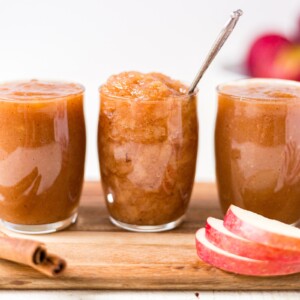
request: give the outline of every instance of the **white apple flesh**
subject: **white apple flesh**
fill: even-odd
[[[244,238],[258,243],[277,248],[294,251],[300,251],[300,230],[293,226],[275,220],[269,219],[255,213],[243,209],[233,205],[231,205],[228,210],[224,218],[224,225],[228,230],[237,235]]]
[[[223,222],[224,221],[210,217],[208,217],[206,225],[206,237],[209,242],[220,248],[233,254],[254,259],[261,260],[269,260],[281,262],[300,262],[300,251],[294,251],[277,248],[272,247],[257,243],[241,237],[231,232],[224,227]]]
[[[197,253],[201,260],[216,267],[226,271],[231,272],[238,274],[254,276],[273,276],[286,275],[300,272],[300,263],[283,263],[272,261],[257,260],[236,255],[221,249],[217,247],[208,241],[205,235],[205,228],[201,228],[196,234],[196,243]]]

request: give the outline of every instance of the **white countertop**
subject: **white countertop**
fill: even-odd
[[[123,291],[0,291],[0,299],[9,300],[77,300],[151,300],[225,300],[232,300],[236,299],[243,300],[296,300],[300,299],[300,292],[222,292],[207,292],[199,291],[197,296],[196,292],[189,291],[187,292],[163,292],[159,291],[155,292],[145,292]]]

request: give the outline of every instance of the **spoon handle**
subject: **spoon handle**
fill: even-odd
[[[243,11],[239,9],[233,12],[232,12],[230,20],[229,20],[221,31],[218,37],[212,47],[207,57],[201,67],[190,87],[188,93],[188,94],[192,94],[194,91],[200,80],[207,69],[217,54],[224,44],[227,39],[230,35],[234,28],[239,18],[243,13]]]

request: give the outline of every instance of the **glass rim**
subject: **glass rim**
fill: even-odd
[[[237,94],[228,92],[228,93],[224,92],[224,87],[229,86],[233,86],[233,87],[246,85],[250,83],[256,83],[254,82],[263,83],[263,82],[270,83],[278,83],[287,86],[291,86],[300,87],[300,82],[292,80],[273,78],[244,78],[242,79],[238,79],[223,83],[217,85],[216,90],[219,95],[230,96],[233,100],[238,101],[236,100],[243,101],[254,101],[267,103],[268,102],[289,102],[291,101],[296,102],[300,101],[300,97],[292,97],[288,98],[280,97],[269,96],[264,98],[264,97],[247,96],[243,96],[242,93],[238,95]]]
[[[71,92],[69,93],[64,95],[54,96],[56,95],[47,96],[47,94],[43,94],[30,96],[21,97],[23,96],[17,96],[15,99],[11,96],[7,96],[7,97],[0,95],[0,102],[15,103],[19,104],[40,103],[49,103],[57,101],[61,101],[71,96],[76,96],[83,95],[85,91],[85,87],[81,84],[76,82],[60,80],[38,79],[38,81],[45,81],[48,83],[72,84],[79,88],[80,90],[81,91]],[[34,79],[27,80],[29,79],[19,79],[21,80],[2,81],[0,82],[0,86],[4,84],[23,82],[29,82]],[[46,97],[43,99],[38,97]]]
[[[100,96],[103,95],[106,97],[117,100],[122,101],[131,101],[147,103],[159,102],[161,103],[164,100],[150,100],[135,98],[131,98],[127,96],[120,96],[112,95],[102,92],[102,87],[106,84],[101,84],[98,88],[98,92]],[[192,94],[185,94],[173,96],[169,96],[164,98],[165,99],[181,99],[188,100],[192,97],[197,96],[199,91],[199,88],[196,88]]]

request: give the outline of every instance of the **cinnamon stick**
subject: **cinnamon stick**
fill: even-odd
[[[46,275],[51,277],[55,277],[59,275],[65,270],[67,265],[65,260],[53,254],[47,254],[46,258],[43,263],[42,263],[38,265],[33,265],[32,267],[42,273]]]
[[[65,270],[66,266],[66,261],[59,257],[55,255],[47,253],[45,245],[39,242],[25,239],[14,238],[6,236],[0,236],[0,259],[4,259],[29,266],[46,275],[51,277],[55,277],[61,274]]]

